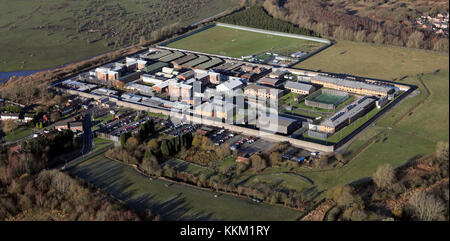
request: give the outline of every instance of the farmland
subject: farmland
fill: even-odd
[[[192,23],[235,6],[233,0],[199,0],[191,1],[177,0],[160,2],[155,0],[127,1],[114,0],[109,2],[104,0],[98,1],[87,0],[75,1],[64,1],[54,0],[42,1],[20,0],[14,1],[0,0],[0,8],[3,10],[0,19],[0,72],[22,70],[35,70],[57,66],[84,59],[103,53],[138,43],[142,40],[149,40],[158,33],[154,31],[165,26],[179,22],[183,25]]]
[[[213,27],[169,44],[168,47],[214,54],[239,58],[243,56],[253,55],[263,53],[267,51],[278,53],[286,54],[286,52],[291,53],[298,51],[305,51],[309,52],[320,48],[323,44],[311,41],[278,36],[228,28],[220,26],[215,26]]]
[[[117,198],[121,199],[139,209],[143,209],[150,208],[153,212],[161,215],[163,220],[246,220],[250,221],[265,220],[296,220],[302,213],[281,207],[264,204],[257,204],[250,200],[235,197],[227,195],[221,195],[214,197],[215,193],[179,184],[175,184],[161,180],[152,180],[138,173],[132,167],[107,159],[101,154],[76,166],[70,170],[72,174],[83,178]]]

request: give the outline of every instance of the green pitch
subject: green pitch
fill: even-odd
[[[319,102],[327,104],[336,104],[341,102],[345,97],[333,95],[327,94],[321,93],[323,94],[316,96],[318,97],[313,98],[312,101]]]
[[[243,56],[254,55],[269,51],[285,55],[300,51],[312,52],[323,46],[324,44],[317,42],[292,38],[278,36],[228,28],[220,26],[216,26],[211,28],[189,36],[167,45],[169,47],[206,53],[240,58]]]

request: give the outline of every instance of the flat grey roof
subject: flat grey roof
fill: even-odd
[[[289,88],[302,90],[307,91],[311,91],[313,87],[312,85],[298,82],[289,81],[285,84],[285,88]]]
[[[366,96],[364,96],[364,97],[356,101],[347,106],[342,110],[336,113],[332,116],[326,119],[322,124],[322,125],[331,127],[335,127],[339,125],[343,122],[357,115],[373,102],[375,102],[375,100]]]
[[[337,78],[322,76],[316,76],[311,78],[314,80],[315,79],[321,81],[331,83],[338,85],[347,87],[352,88],[365,89],[387,93],[389,93],[393,88],[394,87],[388,86],[379,85],[371,84],[366,82],[358,81],[354,81],[345,79]]]

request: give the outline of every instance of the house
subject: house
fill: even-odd
[[[315,89],[312,85],[298,82],[288,81],[285,85],[285,89],[287,89],[291,91],[292,93],[296,93],[302,95],[307,95],[314,91]]]
[[[31,114],[26,113],[24,116],[23,121],[25,123],[31,122],[34,118],[34,116],[35,115]]]
[[[83,126],[82,122],[71,122],[70,124],[69,122],[69,127],[71,131],[76,132],[82,132],[83,130]]]
[[[69,121],[63,121],[56,123],[54,126],[55,129],[60,130],[65,130],[69,129],[68,122]]]
[[[19,114],[17,113],[2,113],[0,117],[0,118],[2,121],[11,120],[18,121],[19,119]]]

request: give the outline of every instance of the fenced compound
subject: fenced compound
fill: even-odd
[[[305,105],[312,107],[331,110],[335,109],[338,106],[342,103],[349,98],[349,94],[346,92],[328,89],[321,89],[312,94],[305,99]]]

